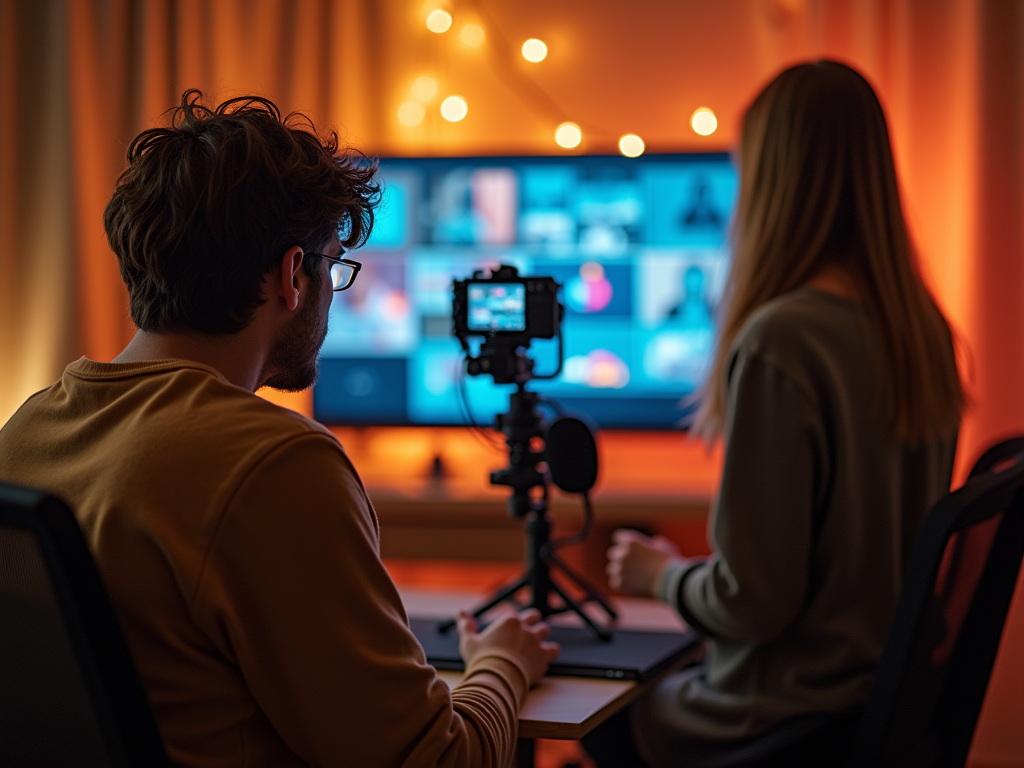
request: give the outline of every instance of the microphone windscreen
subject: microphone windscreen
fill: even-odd
[[[545,454],[552,480],[557,487],[566,492],[573,493],[582,493],[590,490],[596,482],[598,473],[598,460],[596,442],[594,433],[586,423],[575,417],[560,417],[550,425],[545,440]]]

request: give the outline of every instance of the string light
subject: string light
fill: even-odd
[[[522,46],[522,55],[528,61],[535,63],[542,61],[546,58],[548,52],[547,45],[539,39],[532,38],[525,41]]]
[[[432,77],[424,75],[416,79],[411,86],[411,93],[414,98],[422,102],[428,102],[434,98],[437,92],[437,81]]]
[[[645,143],[642,138],[635,134],[626,134],[621,137],[618,144],[619,150],[622,155],[632,158],[638,157],[644,153],[645,149]]]
[[[716,131],[718,124],[717,119],[713,111],[705,107],[699,107],[691,116],[690,123],[692,130],[699,135],[704,136],[708,136]]]
[[[439,34],[447,32],[452,25],[452,15],[443,9],[436,9],[429,14],[426,19],[426,26],[432,32]]]
[[[578,147],[582,140],[582,132],[577,124],[570,122],[565,122],[558,126],[555,132],[555,141],[561,147],[567,149],[572,149]]]
[[[460,35],[462,42],[468,46],[475,47],[480,45],[484,42],[485,36],[484,30],[480,25],[474,24],[467,24],[462,29]]]
[[[463,97],[456,95],[452,95],[443,100],[440,109],[442,117],[450,122],[458,122],[464,119],[468,112],[468,103]]]
[[[415,126],[422,122],[425,116],[425,108],[419,103],[415,101],[405,101],[399,108],[397,114],[399,122],[406,126],[411,127]]]

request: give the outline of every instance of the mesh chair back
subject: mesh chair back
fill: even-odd
[[[73,766],[113,768],[169,765],[153,717],[110,603],[78,525],[68,507],[50,495],[0,484],[0,751],[4,764],[23,766]]]
[[[1001,471],[980,475],[939,502],[928,516],[916,540],[878,670],[850,758],[849,765],[963,766],[980,710],[1024,552],[1024,464],[1012,462]]]

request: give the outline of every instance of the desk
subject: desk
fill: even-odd
[[[571,677],[546,677],[528,693],[520,714],[519,739],[579,739],[616,712],[629,704],[659,679],[674,670],[667,670],[663,675],[643,683]],[[440,592],[408,588],[399,589],[408,614],[418,618],[448,618],[464,608],[472,608],[483,596],[474,592]],[[624,629],[681,630],[686,626],[672,609],[654,600],[635,598],[617,598],[615,602],[620,614],[619,626]],[[440,671],[439,675],[452,687],[461,679],[461,672]],[[571,621],[572,617],[555,617],[555,621]],[[678,666],[686,664],[685,657]]]

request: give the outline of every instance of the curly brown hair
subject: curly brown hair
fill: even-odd
[[[376,162],[357,151],[340,148],[336,131],[321,137],[310,119],[298,112],[284,116],[272,101],[252,95],[229,99],[211,109],[202,103],[203,93],[190,88],[170,114],[170,126],[144,130],[129,145],[126,167],[104,212],[104,227],[129,293],[131,318],[144,331],[194,331],[207,334],[232,334],[246,327],[262,301],[261,284],[290,246],[298,245],[309,254],[324,249],[336,234],[344,248],[356,248],[368,239],[380,193]],[[308,275],[318,280],[318,257],[308,254],[302,263]]]

